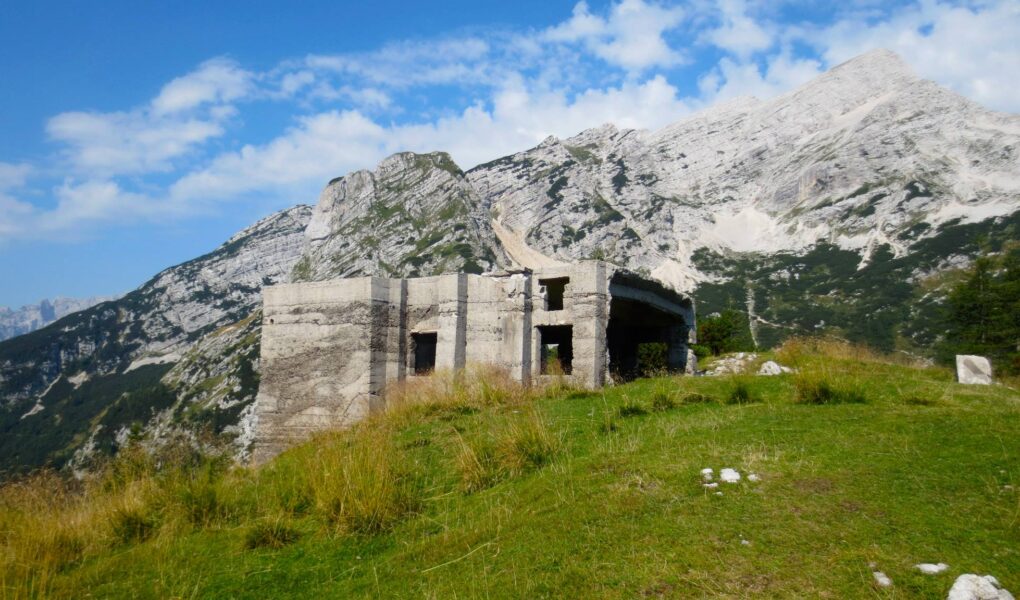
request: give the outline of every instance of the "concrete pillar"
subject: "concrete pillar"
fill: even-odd
[[[667,368],[671,371],[682,372],[685,368],[687,360],[687,343],[688,329],[686,325],[675,325],[668,328],[667,333]]]
[[[572,378],[580,385],[591,388],[601,387],[605,380],[607,365],[606,330],[608,323],[608,307],[609,303],[608,284],[605,263],[592,261],[579,264],[577,268],[573,270],[567,290],[572,313],[573,335],[573,345]]]
[[[464,368],[466,361],[466,342],[467,274],[454,274],[440,277],[438,283],[438,341],[436,355],[436,368],[456,370]]]

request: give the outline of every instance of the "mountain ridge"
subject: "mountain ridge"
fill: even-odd
[[[929,354],[939,339],[938,308],[948,280],[941,275],[1020,237],[1020,116],[989,111],[915,75],[891,52],[873,52],[839,65],[806,85],[771,100],[735,99],[654,131],[623,129],[607,123],[562,140],[550,136],[536,146],[463,171],[446,152],[393,154],[374,168],[355,171],[328,182],[314,207],[298,206],[275,214],[233,236],[213,252],[164,271],[134,292],[0,345],[0,427],[7,431],[5,469],[46,464],[85,466],[92,457],[115,450],[136,429],[155,444],[180,434],[196,442],[203,427],[231,442],[243,458],[253,416],[250,407],[258,387],[259,293],[264,284],[367,275],[410,277],[454,271],[474,272],[591,258],[607,259],[695,295],[704,313],[731,307],[746,313],[766,347],[794,334],[827,333],[916,354]],[[60,409],[79,421],[74,427],[60,421]]]

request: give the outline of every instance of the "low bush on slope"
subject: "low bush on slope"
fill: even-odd
[[[1020,589],[1020,501],[1016,489],[1020,472],[1020,397],[1008,387],[960,387],[946,370],[919,368],[845,344],[800,339],[785,345],[774,357],[799,372],[775,377],[656,378],[634,382],[593,393],[562,386],[526,390],[494,372],[434,376],[423,385],[394,388],[387,411],[348,431],[324,433],[259,469],[231,467],[222,461],[186,454],[155,458],[138,451],[119,457],[104,473],[77,485],[44,473],[0,489],[0,570],[5,597],[107,597],[476,597],[863,597],[944,597],[956,573],[992,573],[1012,590]],[[863,403],[806,402],[799,397],[802,377],[838,389],[851,380]],[[740,483],[704,488],[700,471],[730,467],[745,474]],[[928,577],[911,568],[918,562],[947,562],[949,574]],[[892,589],[874,589],[870,562],[894,580]],[[730,401],[739,384],[753,401]]]

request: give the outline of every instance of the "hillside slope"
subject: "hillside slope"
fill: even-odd
[[[841,346],[794,344],[780,352],[778,359],[801,373],[771,377],[736,376],[643,380],[595,393],[556,389],[526,392],[484,373],[436,388],[410,388],[392,413],[348,431],[327,433],[260,468],[227,471],[215,463],[186,463],[157,475],[134,455],[81,496],[57,494],[52,504],[28,502],[31,494],[0,495],[1,578],[49,596],[244,598],[366,597],[831,598],[942,598],[960,573],[993,574],[1010,591],[1020,590],[1020,535],[1016,526],[1020,440],[1012,431],[1020,413],[1020,395],[1002,386],[955,385],[949,369],[918,369]],[[802,392],[818,380],[863,391],[853,403],[813,404]],[[920,562],[948,563],[948,573],[924,576],[913,567]],[[741,473],[739,483],[718,482],[724,467]],[[892,588],[876,587],[875,569],[892,578]],[[716,487],[704,487],[704,468],[714,469]]]
[[[305,205],[275,214],[238,233],[212,253],[164,271],[125,297],[72,314],[40,330],[0,343],[0,470],[20,470],[44,464],[63,465],[82,447],[110,448],[134,423],[144,423],[174,402],[174,393],[159,380],[190,346],[207,333],[248,316],[259,306],[261,286],[285,280],[301,253],[304,229],[312,210]]]

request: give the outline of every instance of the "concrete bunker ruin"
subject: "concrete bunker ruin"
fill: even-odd
[[[584,261],[571,266],[480,275],[455,274],[409,279],[370,277],[272,286],[264,289],[260,387],[256,403],[255,461],[262,462],[317,430],[350,425],[384,407],[384,387],[391,382],[427,376],[437,369],[462,369],[469,363],[487,363],[506,369],[514,379],[526,384],[548,377],[568,377],[577,385],[594,388],[652,370],[682,371],[686,367],[688,339],[694,327],[693,299],[652,280],[600,261]]]

